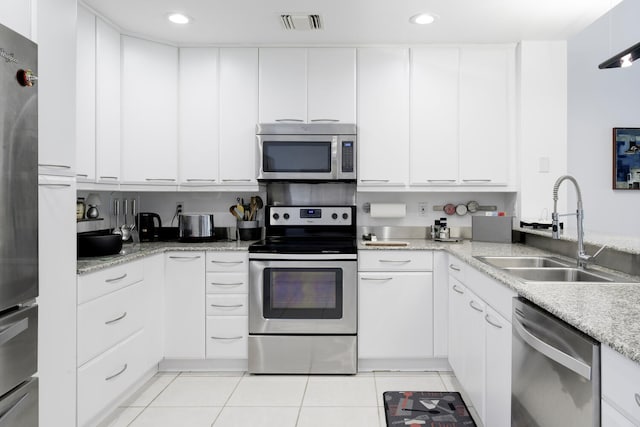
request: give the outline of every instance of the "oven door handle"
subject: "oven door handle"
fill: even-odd
[[[297,260],[357,260],[357,254],[286,254],[250,253],[248,258],[251,260],[280,260],[282,261]]]

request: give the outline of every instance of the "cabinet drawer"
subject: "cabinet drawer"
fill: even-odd
[[[433,267],[433,256],[431,251],[405,251],[401,250],[385,251],[374,251],[360,251],[358,255],[358,267],[360,271],[431,271]]]
[[[448,267],[448,271],[449,275],[455,278],[460,282],[465,283],[465,276],[467,264],[450,255],[449,256]]]
[[[121,394],[136,382],[150,367],[145,365],[145,346],[144,331],[140,331],[128,339],[78,369],[77,379],[78,385],[78,426],[89,425],[91,420],[95,416]]]
[[[235,252],[206,252],[206,271],[219,272],[248,272],[248,252],[240,251]]]
[[[207,358],[234,359],[247,359],[248,316],[208,316],[206,328],[207,336],[206,354]]]
[[[601,347],[602,368],[601,379],[601,387],[603,398],[618,409],[625,412],[628,416],[632,417],[635,422],[640,426],[640,365],[616,352],[607,346],[603,345]]]
[[[206,273],[206,293],[231,293],[235,294],[244,293],[248,293],[248,273],[243,274],[239,273]]]
[[[78,305],[85,302],[122,288],[142,280],[143,278],[143,262],[141,260],[120,265],[82,276],[78,276]]]
[[[207,307],[206,312],[207,316],[243,316],[248,315],[248,294],[209,294],[206,298]]]
[[[78,367],[144,327],[145,317],[145,281],[131,286],[78,306],[78,341],[77,345],[78,351]]]

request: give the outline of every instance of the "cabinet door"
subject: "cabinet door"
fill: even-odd
[[[485,413],[484,424],[488,426],[507,427],[511,426],[511,357],[511,342],[512,334],[511,323],[487,305],[485,316],[486,342],[486,372]]]
[[[132,37],[122,36],[122,180],[127,183],[168,184],[175,184],[177,180],[177,87],[178,56],[177,48]]]
[[[203,252],[168,252],[166,256],[165,273],[165,345],[164,354],[166,359],[204,359],[205,353],[205,257]]]
[[[218,48],[181,48],[179,58],[179,163],[180,183],[190,185],[203,185],[216,183],[218,178],[219,113],[218,78]]]
[[[76,72],[78,77],[76,81],[76,174],[79,181],[95,181],[96,141],[96,45],[96,17],[85,8],[80,6],[78,10],[76,47],[77,51]]]
[[[355,81],[356,63],[355,48],[309,48],[307,52],[308,84],[307,92],[308,96],[307,114],[308,122],[330,122],[355,123],[356,117],[356,85]]]
[[[433,356],[432,275],[428,273],[379,272],[381,273],[359,273],[358,344],[358,358],[385,359],[427,358]]]
[[[415,185],[449,185],[456,184],[458,179],[458,101],[459,49],[445,47],[411,48],[411,175],[410,184]]]
[[[32,24],[32,10],[35,2],[22,0],[3,0],[0,4],[0,22],[9,28],[25,37],[30,38],[35,41],[33,37]]]
[[[258,120],[258,48],[220,48],[220,103],[223,107],[220,111],[220,128],[219,165],[220,169],[219,176],[220,182],[227,185],[256,184],[256,168],[255,164],[256,152],[256,124]]]
[[[38,155],[39,173],[52,175],[75,176],[75,153],[76,67],[76,32],[77,0],[50,0],[48,1],[38,1],[37,7],[38,71]]]
[[[434,333],[434,357],[448,358],[448,352],[449,297],[448,274],[448,255],[443,251],[434,251],[433,256],[433,289],[434,309],[433,313],[434,323],[433,327]]]
[[[164,270],[165,264],[165,258],[164,253],[144,258],[144,278],[146,286],[146,312],[147,316],[144,331],[147,342],[147,349],[146,353],[148,367],[156,364],[163,358],[164,352],[164,311],[165,303],[164,292],[165,286],[164,282],[165,278]]]
[[[466,312],[465,301],[466,288],[454,278],[449,275],[448,312],[448,350],[449,362],[455,374],[461,383],[465,377],[465,366],[464,361],[466,357],[464,353],[464,337],[463,333],[465,329],[464,318],[464,313]]]
[[[405,185],[408,181],[409,155],[409,56],[408,49],[398,48],[364,48],[357,51],[358,69],[357,73],[358,137],[359,175],[358,186]]]
[[[601,427],[633,427],[637,425],[624,416],[614,408],[606,401],[603,398],[601,401]]]
[[[98,182],[111,183],[119,182],[121,174],[121,46],[120,33],[98,17],[96,25],[96,178]]]
[[[474,407],[483,421],[485,418],[485,374],[486,370],[485,339],[485,318],[486,306],[484,302],[474,294],[467,288],[465,294],[465,312],[463,315],[464,329],[459,332],[463,336],[464,372],[464,377],[461,381],[462,386],[467,392],[471,400],[470,405]]]
[[[469,185],[477,184],[492,185],[507,184],[509,151],[513,137],[511,113],[514,108],[513,99],[514,72],[513,52],[511,48],[500,46],[496,47],[470,47],[461,49],[460,66],[460,165],[461,183]]]
[[[306,60],[308,51],[304,48],[261,48],[259,64],[259,122],[264,123],[269,123],[285,121],[305,122],[307,117],[306,109],[307,105],[307,65]]]

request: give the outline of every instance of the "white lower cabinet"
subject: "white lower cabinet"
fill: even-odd
[[[207,338],[206,351],[208,359],[247,359],[248,355],[247,345],[248,337],[248,318],[246,315],[238,316],[222,316],[216,315],[207,317],[207,326],[206,324]]]
[[[205,342],[203,338],[205,333],[205,307],[203,302],[205,285],[205,252],[166,252],[165,257],[165,316],[164,320],[165,334],[165,343],[164,354],[166,359],[205,359]]]
[[[601,345],[601,370],[602,416],[602,427],[640,426],[640,365],[605,345]]]
[[[511,397],[511,342],[512,336],[511,323],[490,307],[486,306],[485,320],[486,342],[486,379],[485,412],[484,425],[495,427],[508,427],[511,423],[510,411],[505,409],[510,407]]]

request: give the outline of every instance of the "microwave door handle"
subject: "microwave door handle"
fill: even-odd
[[[331,159],[331,175],[334,180],[339,178],[340,171],[339,164],[340,166],[341,151],[340,145],[338,140],[338,136],[332,136],[331,147],[332,154]]]

